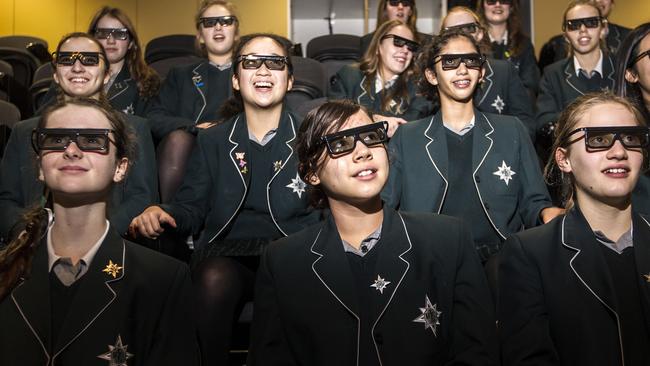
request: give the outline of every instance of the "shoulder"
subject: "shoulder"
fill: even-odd
[[[511,235],[507,241],[508,242],[516,241],[524,252],[543,252],[557,246],[557,242],[554,238],[559,238],[561,234],[564,221],[565,215],[560,215],[548,223],[528,229],[519,232]]]
[[[40,117],[33,117],[19,122],[15,125],[14,126],[12,130],[13,132],[11,133],[16,133],[20,134],[19,136],[24,134],[28,134],[29,135],[33,129],[37,127]]]
[[[208,63],[205,59],[195,63],[184,65],[176,66],[170,69],[167,78],[189,77],[189,76],[205,67]]]
[[[544,71],[544,76],[548,75],[549,76],[557,75],[562,74],[567,66],[567,63],[572,60],[571,59],[570,57],[555,62],[547,66]]]
[[[337,73],[340,77],[344,77],[349,78],[353,77],[360,78],[364,75],[363,74],[360,69],[358,63],[354,63],[352,64],[343,66]]]
[[[209,128],[205,129],[199,129],[197,137],[197,143],[205,143],[214,144],[214,138],[220,139],[227,138],[231,133],[234,127],[238,123],[243,123],[242,118],[242,112],[228,119]]]
[[[522,122],[518,118],[514,116],[509,115],[497,114],[485,112],[479,112],[475,114],[477,122],[482,120],[492,125],[496,129],[494,130],[500,129],[509,130],[516,129],[520,127],[523,128]]]
[[[400,125],[401,126],[397,129],[396,136],[400,136],[405,135],[412,136],[415,134],[422,134],[433,122],[434,116],[430,116],[432,115],[426,117]]]
[[[440,235],[446,235],[460,230],[461,224],[461,220],[457,218],[445,215],[425,212],[417,212],[399,211],[399,215],[402,217],[407,228],[411,228],[415,229],[419,232],[435,235],[438,239]]]
[[[325,226],[324,222],[319,222],[286,237],[281,238],[270,243],[265,252],[265,255],[268,261],[273,262],[286,263],[285,258],[294,258],[301,253],[309,253],[311,247],[319,236]]]

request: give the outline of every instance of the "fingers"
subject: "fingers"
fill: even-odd
[[[132,220],[129,229],[129,233],[133,236],[141,235],[148,238],[153,239],[157,238],[160,234],[164,232],[163,224],[168,224],[173,227],[176,228],[176,223],[173,217],[157,206],[152,206],[148,208],[141,214]]]
[[[204,122],[197,125],[196,126],[197,128],[206,129],[211,127],[215,125],[215,123],[211,122]]]

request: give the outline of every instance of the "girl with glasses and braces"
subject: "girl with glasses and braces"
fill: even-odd
[[[183,184],[171,203],[150,207],[132,222],[132,229],[147,237],[157,237],[164,231],[172,231],[183,237],[194,235],[193,270],[198,302],[199,330],[203,361],[205,365],[227,364],[232,326],[237,319],[245,301],[252,298],[254,275],[262,248],[270,241],[288,235],[318,221],[320,213],[309,208],[306,186],[297,173],[295,143],[300,121],[284,109],[283,100],[293,81],[291,64],[288,51],[280,37],[268,34],[254,34],[242,37],[234,51],[232,84],[234,96],[224,105],[223,114],[225,122],[199,132],[195,151],[191,157]]]
[[[484,59],[474,38],[459,30],[450,30],[442,32],[422,53],[420,68],[424,77],[420,84],[422,93],[438,101],[441,110],[433,116],[401,126],[390,142],[389,148],[394,157],[391,162],[391,172],[383,197],[389,205],[406,211],[433,212],[458,217],[469,223],[476,248],[483,262],[487,262],[498,252],[507,236],[524,228],[536,226],[548,221],[559,213],[557,208],[553,208],[540,171],[533,147],[524,126],[514,117],[479,112],[473,105],[474,92],[484,74]],[[488,265],[488,270],[492,270],[493,259]]]
[[[398,212],[382,203],[380,193],[389,175],[386,122],[374,122],[367,109],[351,101],[331,101],[310,112],[301,126],[296,147],[299,157],[299,173],[312,192],[312,204],[319,208],[328,208],[331,213],[327,220],[272,244],[265,250],[256,282],[252,340],[248,365],[440,365],[444,364],[497,365],[494,322],[489,292],[480,264],[473,250],[468,231],[457,219],[429,214]]]
[[[43,199],[43,184],[37,180],[38,175],[33,162],[34,154],[30,146],[31,131],[35,128],[38,122],[38,117],[19,122],[14,128],[6,147],[0,167],[0,237],[8,238],[12,229],[21,230],[14,226],[24,211]],[[109,65],[107,56],[101,44],[93,37],[85,33],[72,33],[63,37],[56,49],[53,62],[55,70],[54,80],[59,90],[58,99],[68,99],[76,97],[88,97],[108,102],[103,88],[109,77]],[[158,201],[157,178],[153,143],[147,120],[134,115],[123,114],[128,126],[135,132],[137,153],[129,177],[113,187],[111,204],[109,208],[109,217],[114,228],[121,235],[126,236],[131,220],[150,205]]]
[[[568,106],[559,117],[553,148],[553,158],[547,165],[546,171],[549,182],[561,184],[564,200],[569,208],[566,214],[543,226],[512,235],[500,254],[498,316],[503,365],[650,365],[650,286],[650,219],[635,212],[632,202],[632,192],[647,162],[648,129],[640,111],[626,99],[607,93],[582,95]]]
[[[420,47],[419,43],[415,41],[413,30],[400,20],[392,20],[384,23],[377,29],[367,51],[359,64],[344,66],[334,77],[328,92],[329,99],[351,99],[371,110],[375,115],[376,120],[384,120],[389,122],[389,137],[393,135],[398,126],[410,120],[418,119],[430,114],[430,104],[422,97],[418,95],[415,82],[417,78],[414,65],[415,56]]]
[[[0,252],[0,320],[3,330],[0,336],[0,364],[5,365],[108,365],[198,365],[197,343],[192,321],[190,273],[185,264],[122,239],[107,217],[111,189],[126,177],[134,151],[134,137],[122,114],[116,111],[104,101],[73,97],[59,101],[45,111],[31,135],[40,180],[48,190],[45,201],[28,211],[22,218],[21,231]]]

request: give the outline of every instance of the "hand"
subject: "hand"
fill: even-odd
[[[129,226],[129,234],[136,238],[138,234],[150,239],[156,239],[165,229],[160,225],[167,224],[175,228],[177,227],[176,223],[173,217],[166,212],[159,206],[150,206],[138,216],[134,218]]]
[[[556,217],[565,213],[566,209],[561,208],[557,207],[548,207],[543,209],[542,209],[540,213],[540,219],[541,217],[543,223],[545,224],[547,223]]]
[[[373,116],[373,118],[376,122],[383,121],[387,121],[388,123],[388,129],[387,133],[389,138],[393,136],[397,129],[401,124],[407,123],[407,121],[402,118],[396,117],[390,117],[377,114]]]
[[[206,129],[212,127],[217,124],[214,122],[204,122],[197,124],[196,127],[202,129]]]

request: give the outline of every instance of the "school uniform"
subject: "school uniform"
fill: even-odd
[[[391,155],[391,172],[381,197],[391,206],[407,211],[443,213],[461,216],[469,219],[477,249],[484,260],[496,252],[509,234],[541,224],[539,215],[542,209],[552,206],[532,145],[523,126],[516,118],[483,113],[475,110],[475,126],[468,131],[473,135],[464,138],[465,143],[460,145],[460,136],[444,127],[441,112],[430,118],[420,120],[401,126],[391,140],[388,147]]]
[[[243,240],[242,245],[250,245],[249,239],[261,238],[272,239],[281,237],[300,230],[318,220],[319,213],[308,208],[307,186],[299,177],[297,171],[297,158],[294,145],[300,121],[284,110],[270,149],[262,153],[253,151],[244,113],[239,114],[226,122],[199,132],[195,149],[190,160],[183,183],[171,204],[162,204],[161,207],[175,219],[177,226],[176,231],[183,235],[194,235],[194,248],[200,249],[223,240]],[[260,255],[260,245],[249,248],[214,248],[220,255]],[[250,225],[242,225],[242,218],[251,223]],[[261,173],[261,179],[251,177]],[[250,159],[254,153],[258,159]]]
[[[570,57],[555,63],[547,67],[540,83],[540,90],[537,99],[537,108],[536,123],[537,131],[540,132],[551,124],[557,122],[560,112],[566,108],[573,101],[580,96],[590,92],[597,92],[605,90],[613,90],[615,81],[615,70],[613,57],[609,54],[602,52],[602,73],[596,71],[590,78],[585,77],[583,69],[576,72],[574,64],[574,58]]]
[[[0,237],[8,239],[14,226],[24,212],[43,199],[44,189],[42,182],[38,179],[37,158],[31,144],[31,132],[38,126],[39,118],[35,117],[18,123],[14,128],[7,145],[0,167]],[[136,138],[136,144],[135,159],[130,166],[126,177],[123,181],[113,186],[108,215],[113,227],[122,235],[126,234],[131,220],[138,215],[148,206],[158,201],[158,192],[157,169],[153,144],[148,124],[144,119],[131,115],[125,115],[127,124],[132,128]]]
[[[360,42],[360,58],[362,58],[366,52],[369,47],[373,37],[375,33],[374,31],[361,37]],[[416,41],[422,46],[426,45],[434,37],[430,34],[423,33],[421,32],[417,32],[416,37]]]
[[[263,255],[257,276],[251,346],[248,365],[428,365],[456,364],[473,365],[497,365],[497,358],[490,296],[482,268],[473,250],[468,232],[457,219],[429,214],[397,212],[386,206],[379,240],[362,258],[345,251],[333,218],[271,244]]]
[[[520,50],[517,55],[512,55],[507,40],[507,31],[504,39],[499,41],[491,39],[492,51],[492,56],[494,59],[505,60],[511,62],[525,87],[535,96],[539,87],[540,75],[539,69],[537,65],[534,48],[529,37],[522,35]]]
[[[400,117],[408,121],[425,117],[431,113],[431,103],[418,93],[417,86],[413,81],[407,82],[408,97],[405,99],[393,100],[391,104],[392,111],[384,111],[381,106],[383,94],[387,92],[385,88],[378,92],[375,87],[375,80],[370,81],[371,90],[367,90],[365,84],[368,77],[359,68],[358,64],[345,66],[333,77],[331,85],[328,91],[328,96],[330,100],[341,99],[351,99],[364,106],[374,113],[394,117]],[[392,88],[393,83],[388,89]]]
[[[162,85],[158,95],[152,99],[147,115],[151,122],[152,135],[158,141],[170,132],[180,128],[190,128],[203,122],[216,122],[219,118],[219,108],[232,94],[232,88],[231,81],[232,71],[231,67],[219,68],[205,60],[198,63],[176,67],[171,69]]]
[[[49,269],[46,239],[36,248],[29,275],[21,279],[13,290],[0,304],[0,321],[3,330],[0,334],[0,364],[30,366],[45,365],[198,365],[198,347],[192,321],[191,290],[189,271],[185,264],[122,239],[110,229],[89,265],[87,272],[69,286],[63,285],[55,273]]]
[[[650,351],[647,346],[650,341],[650,283],[648,279],[650,272],[650,225],[647,218],[633,213],[632,246],[622,250],[620,254],[600,241],[577,206],[546,225],[513,235],[509,239],[500,255],[499,284],[499,335],[501,343],[503,365],[629,365],[649,365]]]

